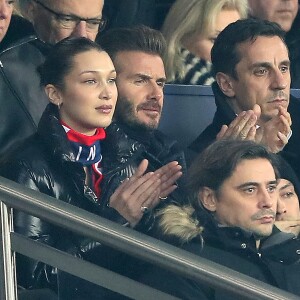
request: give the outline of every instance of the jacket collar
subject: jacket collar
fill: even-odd
[[[216,222],[215,218],[209,213],[205,211],[197,212],[197,217],[204,229],[202,235],[205,243],[211,246],[223,249],[227,251],[248,251],[255,254],[260,253],[265,257],[274,261],[287,264],[298,262],[299,258],[298,250],[300,245],[299,241],[293,234],[282,232],[274,225],[271,236],[261,239],[259,250],[256,246],[256,239],[252,232],[236,227],[222,226]]]
[[[230,123],[235,119],[236,115],[235,113],[229,105],[228,102],[228,97],[222,92],[217,83],[218,82],[214,82],[212,85],[212,89],[215,97],[215,102],[217,109],[216,113],[214,117],[214,122],[220,123],[221,125]]]
[[[256,240],[252,232],[243,229],[239,227],[224,226],[218,223],[212,214],[204,211],[199,214],[198,215],[199,222],[203,225],[204,229],[203,234],[204,241],[210,244],[214,245],[219,248],[223,248],[229,250],[242,249],[244,245],[249,248],[256,252]]]
[[[154,134],[154,130],[152,129],[147,129],[135,126],[136,127],[131,126],[127,126],[129,125],[125,123],[120,121],[114,121],[113,124],[114,124],[123,130],[124,133],[131,138],[145,145],[147,145],[151,144],[151,140],[153,139]]]
[[[103,166],[107,164],[111,169],[113,165],[119,165],[124,163],[131,158],[134,153],[140,152],[144,149],[141,144],[135,140],[129,135],[125,132],[123,127],[119,123],[114,121],[110,126],[106,128],[106,139],[102,143],[103,163],[102,161]]]
[[[42,140],[46,146],[44,150],[49,152],[49,156],[53,159],[53,163],[58,163],[62,165],[66,173],[70,174],[70,178],[74,180],[76,183],[74,187],[79,194],[84,194],[85,198],[89,200],[89,202],[94,204],[98,204],[98,200],[96,195],[91,189],[91,188],[85,185],[85,173],[82,164],[75,160],[75,155],[67,138],[66,133],[59,120],[59,114],[57,106],[49,102],[42,116],[38,125],[37,133]],[[95,206],[92,207],[95,209]]]
[[[49,103],[43,113],[39,123],[37,132],[40,137],[47,146],[48,151],[49,151],[56,157],[63,161],[68,161],[75,162],[75,156],[71,148],[71,146],[66,136],[65,130],[64,130],[59,121],[59,115],[57,106],[51,103]]]

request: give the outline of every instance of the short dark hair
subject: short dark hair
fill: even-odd
[[[64,84],[64,78],[70,71],[73,65],[73,59],[76,55],[90,50],[94,50],[102,52],[103,50],[97,43],[83,37],[78,38],[66,38],[54,45],[49,54],[46,58],[45,62],[41,65],[37,69],[40,76],[40,82],[41,86],[45,86],[48,84],[52,84],[59,87],[63,88]]]
[[[278,36],[285,44],[285,33],[278,24],[270,21],[251,18],[237,21],[228,25],[218,36],[211,50],[211,57],[214,75],[220,72],[227,74],[237,79],[236,66],[241,59],[241,55],[237,48],[241,43],[248,41],[255,41],[257,37],[262,36],[271,37]]]
[[[198,156],[191,166],[188,173],[187,184],[188,191],[190,192],[191,201],[193,205],[197,205],[198,194],[202,187],[208,187],[217,192],[225,180],[231,176],[239,163],[244,160],[250,160],[260,158],[267,159],[273,167],[277,180],[278,176],[278,172],[276,166],[276,162],[273,154],[268,151],[265,147],[254,142],[250,141],[219,140],[213,143]]]
[[[159,31],[143,25],[139,25],[129,28],[118,28],[112,29],[103,34],[99,35],[97,41],[105,51],[109,54],[113,61],[118,52],[125,51],[139,51],[160,56],[163,60],[166,50],[166,42],[161,32]]]

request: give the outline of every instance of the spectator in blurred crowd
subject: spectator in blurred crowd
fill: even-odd
[[[248,0],[249,10],[249,15],[253,17],[268,21],[275,22],[280,25],[285,32],[288,32],[291,28],[298,11],[298,0]]]
[[[241,18],[246,18],[247,14],[247,0],[177,0],[171,8],[165,20],[162,30],[167,42],[166,70],[168,81],[181,84],[201,84],[210,85],[214,80],[211,70],[211,59],[210,52],[216,38],[221,31],[229,24]]]
[[[300,295],[298,280],[300,272],[298,249],[300,240],[294,238],[293,234],[281,232],[274,226],[278,196],[277,189],[277,175],[276,164],[273,159],[273,155],[262,146],[250,141],[237,141],[223,140],[215,142],[200,155],[192,166],[187,180],[191,204],[187,206],[182,206],[171,205],[164,208],[157,214],[158,222],[158,233],[161,238],[173,243],[190,252],[249,276],[295,294]],[[141,274],[141,281],[149,284],[182,299],[207,299],[211,300],[222,299],[237,299],[230,289],[226,291],[193,281],[163,270],[158,267],[154,267]]]
[[[84,1],[74,0],[56,0],[52,1],[42,0],[21,0],[20,4],[23,13],[32,23],[37,36],[40,40],[50,44],[54,44],[63,39],[70,36],[78,37],[80,36],[89,38],[91,40],[95,40],[97,34],[100,29],[104,27],[105,21],[102,16],[103,0],[88,0]]]

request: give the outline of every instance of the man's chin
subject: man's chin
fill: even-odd
[[[260,230],[255,231],[254,234],[258,240],[259,239],[264,238],[270,236],[272,234],[273,224],[269,226],[271,227],[269,228],[267,228]]]
[[[155,117],[157,118],[151,118],[147,117],[147,118],[138,119],[137,121],[138,123],[146,128],[150,129],[154,130],[152,129],[157,129],[159,124],[159,118]]]
[[[279,112],[278,108],[275,108],[270,111],[270,110],[266,113],[262,112],[262,113],[258,122],[258,125],[260,125],[260,123],[265,123],[269,121],[273,118],[277,116],[278,114],[278,110]]]
[[[127,120],[127,122],[124,122],[130,127],[139,130],[156,130],[158,127],[158,123],[156,122],[147,122],[139,120],[130,120],[132,121]]]
[[[145,129],[152,130],[156,130],[158,127],[158,123],[156,122],[143,122],[145,123],[140,123],[142,127],[143,126]]]

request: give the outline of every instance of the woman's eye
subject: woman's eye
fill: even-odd
[[[93,79],[90,79],[83,81],[88,84],[93,84],[97,82],[97,81]]]
[[[110,83],[115,83],[116,82],[116,78],[111,78],[107,81]]]

